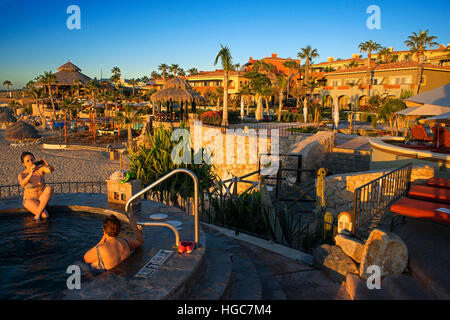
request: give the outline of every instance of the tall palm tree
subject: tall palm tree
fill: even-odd
[[[285,75],[281,73],[282,74],[277,75],[277,85],[279,92],[279,103],[278,118],[278,122],[282,121],[281,120],[281,116],[283,105],[284,92],[286,89],[288,83]]]
[[[225,47],[220,44],[221,49],[218,53],[213,64],[216,65],[220,59],[224,73],[224,84],[223,113],[221,126],[228,126],[228,90],[229,72],[235,69],[235,65],[233,65],[232,61],[232,57],[229,49],[226,45]]]
[[[132,94],[134,97],[135,93],[135,88],[138,83],[138,81],[137,80],[133,78],[134,79],[130,79],[128,82],[132,87]]]
[[[424,31],[420,30],[419,33],[413,32],[411,36],[409,36],[405,42],[404,42],[406,46],[410,48],[411,53],[416,54],[419,64],[423,62],[424,51],[429,47],[437,46],[440,44],[435,41],[438,38],[435,36],[428,36],[429,29]]]
[[[169,67],[167,64],[163,63],[158,66],[158,70],[162,71],[161,72],[161,75],[164,81],[165,81],[166,77],[167,79]]]
[[[178,64],[173,64],[169,67],[169,71],[174,75],[172,76],[176,77],[180,69],[180,68]]]
[[[313,59],[320,56],[319,55],[317,49],[312,49],[312,48],[309,44],[307,47],[300,49],[300,53],[299,51],[297,55],[300,59],[305,59],[305,74],[304,83],[306,83],[309,79],[309,67],[312,59]]]
[[[138,112],[132,105],[126,104],[123,111],[117,116],[117,120],[122,124],[126,124],[127,125],[128,133],[128,148],[133,148],[132,127],[134,123],[140,122],[140,119],[138,115]]]
[[[159,72],[153,71],[152,70],[151,77],[153,79],[157,79],[161,78],[161,74],[157,73]]]
[[[429,30],[428,29],[424,31],[420,30],[419,33],[413,32],[411,36],[409,36],[405,42],[404,42],[406,46],[410,48],[411,53],[416,54],[418,63],[418,72],[417,77],[415,94],[418,94],[420,89],[420,85],[422,81],[423,73],[423,59],[424,53],[428,46],[431,47],[440,45],[434,40],[438,37],[428,35]]]
[[[7,89],[7,93],[11,98],[11,95],[9,91],[10,87],[12,84],[12,82],[8,80],[5,80],[3,83],[4,87],[5,85]]]
[[[367,64],[367,84],[368,96],[370,96],[371,72],[372,74],[371,63],[371,59],[372,53],[376,52],[382,48],[383,47],[379,44],[370,40],[359,44],[360,53],[361,52],[366,52],[368,53]]]
[[[40,108],[40,103],[39,105],[40,100],[44,98],[44,92],[43,88],[38,88],[33,85],[35,84],[29,82],[27,85],[26,93],[35,99],[36,104],[40,119],[41,119],[41,124],[44,129],[46,128],[46,123],[45,118],[42,114]]]
[[[195,68],[191,68],[187,70],[189,76],[197,75],[199,73],[197,69]]]
[[[113,75],[112,75],[110,79],[115,85],[117,87],[119,86],[121,75],[121,71],[119,67],[113,67],[111,71]]]
[[[284,67],[288,68],[288,72],[287,79],[288,84],[286,90],[287,88],[287,97],[289,97],[290,86],[293,74],[294,74],[294,70],[297,70],[299,66],[299,65],[296,61],[292,60],[288,60],[290,61],[285,61],[283,64]]]
[[[56,120],[55,108],[53,96],[52,91],[52,87],[51,89],[52,84],[56,83],[56,76],[50,71],[48,72],[44,72],[44,75],[42,75],[38,77],[39,80],[42,84],[47,86],[49,95],[50,96],[53,112],[53,120]]]

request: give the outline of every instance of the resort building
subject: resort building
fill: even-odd
[[[425,63],[421,65],[414,61],[404,62],[390,63],[374,65],[369,73],[366,66],[345,69],[327,73],[324,75],[326,80],[321,87],[314,89],[314,97],[323,101],[329,108],[337,99],[340,110],[355,110],[360,109],[366,105],[368,97],[372,96],[376,94],[396,97],[400,97],[405,93],[416,94],[421,93],[441,86],[450,82],[450,66],[442,66]],[[418,81],[421,73],[421,81]]]
[[[223,88],[224,76],[224,70],[217,70],[213,71],[200,71],[199,74],[185,77],[185,78],[193,89],[199,93],[203,95],[208,92],[215,92],[219,88]],[[244,72],[236,71],[230,71],[229,74],[228,91],[231,96],[233,96],[237,94],[242,86],[248,85],[249,81],[250,80],[243,77]]]

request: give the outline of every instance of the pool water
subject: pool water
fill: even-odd
[[[102,225],[105,216],[96,214],[80,212],[51,212],[49,222],[34,222],[31,214],[8,215],[0,218],[0,300],[11,299],[54,299],[60,297],[60,293],[67,288],[66,282],[70,274],[66,273],[68,266],[75,264],[79,266],[83,259],[84,253],[99,242],[102,236]],[[122,221],[122,233],[129,234],[129,226]]]

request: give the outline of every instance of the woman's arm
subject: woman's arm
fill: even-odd
[[[134,233],[134,237],[129,239],[130,249],[133,250],[137,248],[143,244],[144,242],[142,227],[138,226],[136,222],[136,218],[134,216],[130,211],[129,216],[129,223]]]
[[[25,187],[28,183],[32,176],[36,168],[36,167],[34,164],[31,168],[31,172],[24,178],[23,177],[23,173],[19,173],[18,177],[19,183],[22,187]]]
[[[43,160],[45,164],[45,166],[41,167],[40,170],[41,173],[50,173],[54,171],[55,169],[55,168],[48,164],[46,160]]]

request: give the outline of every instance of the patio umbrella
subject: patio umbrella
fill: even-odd
[[[23,121],[19,121],[14,124],[8,127],[6,131],[5,138],[6,140],[15,141],[34,140],[40,138],[41,136],[37,130],[36,131],[35,127]]]
[[[335,126],[336,130],[338,130],[338,125],[340,120],[339,115],[339,107],[338,103],[336,98],[333,107],[333,119]]]
[[[450,112],[448,112],[428,118],[420,120],[420,122],[433,121],[442,121],[449,120],[450,118]]]
[[[307,120],[307,116],[308,112],[307,106],[307,102],[306,97],[303,102],[303,107],[304,105],[303,110],[304,121],[306,124]]]
[[[430,104],[434,105],[450,107],[450,83],[447,84],[432,90],[430,90],[407,99],[405,100],[408,101],[424,104]]]
[[[444,113],[450,112],[450,107],[435,105],[427,104],[422,105],[424,106],[413,107],[407,108],[400,111],[395,114],[400,114],[410,116],[421,116],[432,115],[430,116],[440,115]]]

